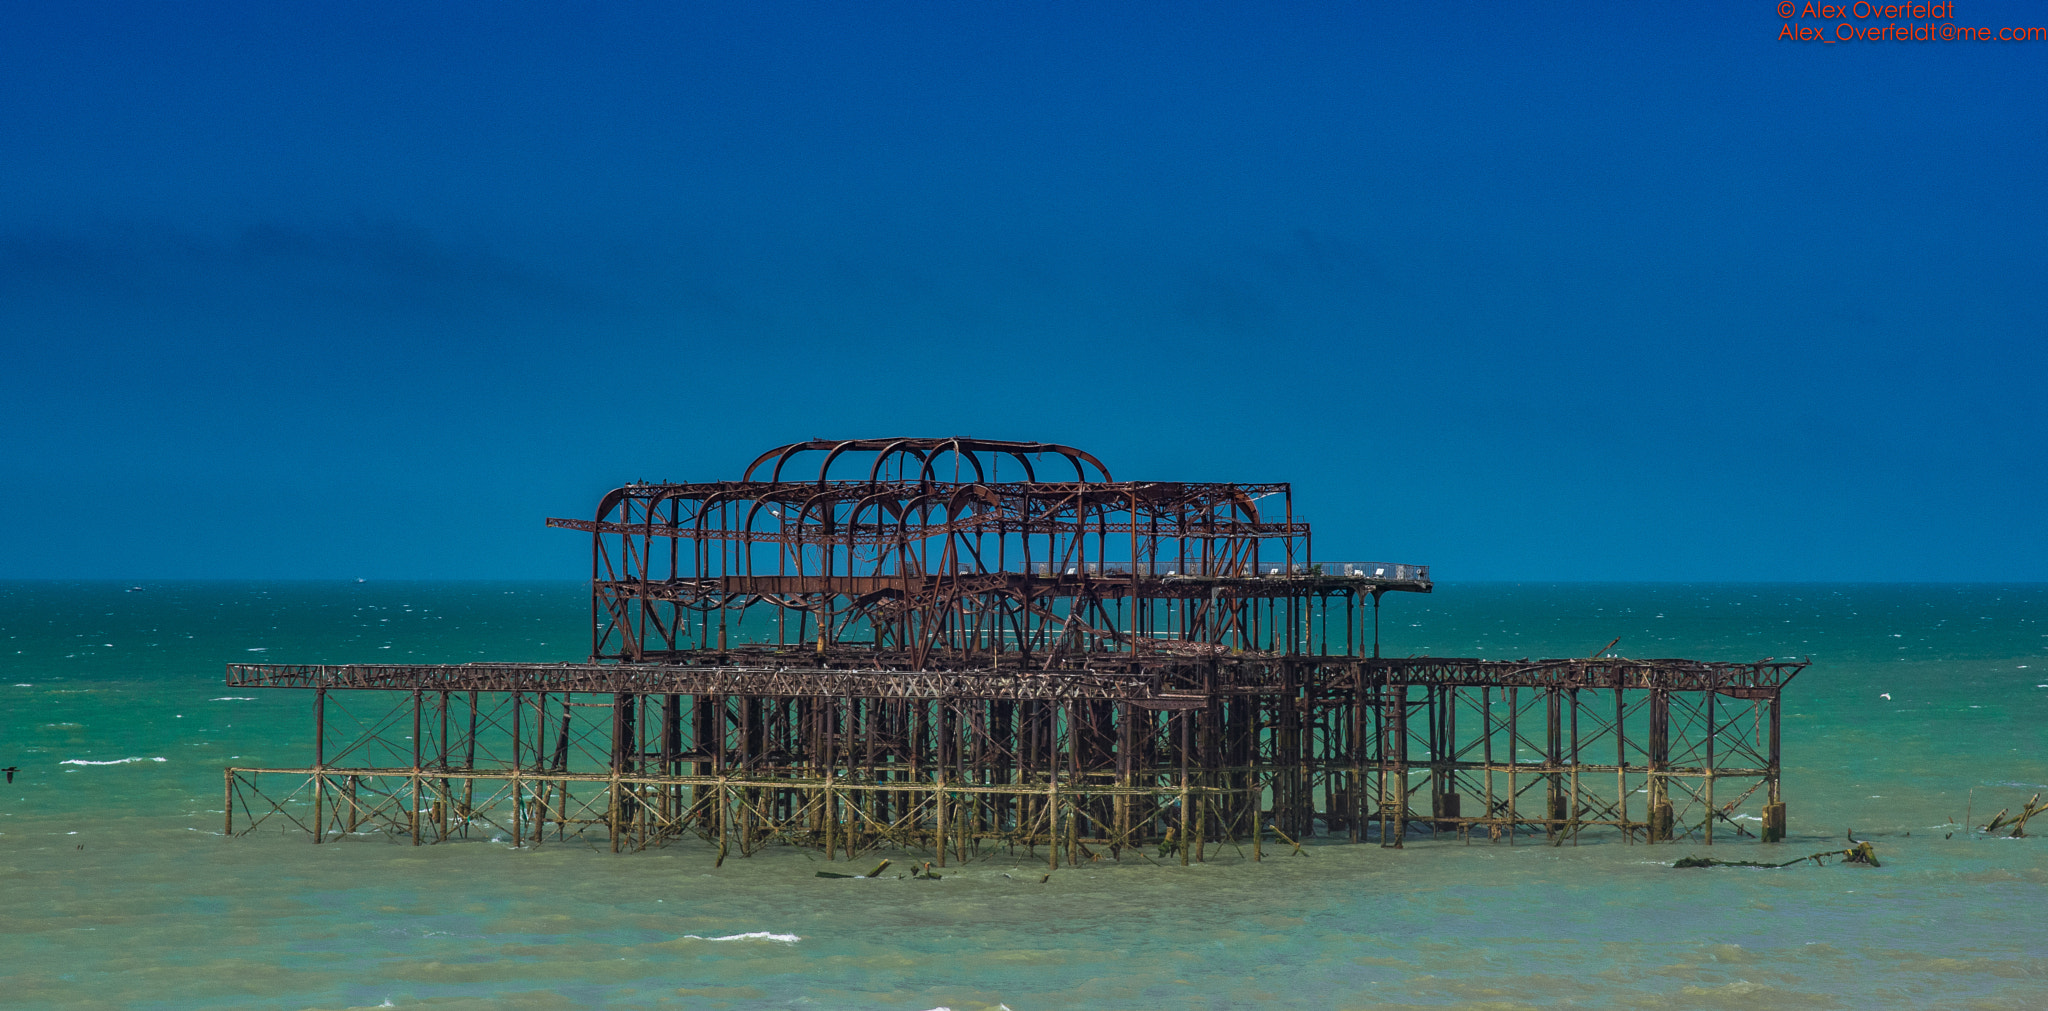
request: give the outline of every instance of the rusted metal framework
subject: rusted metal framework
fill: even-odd
[[[520,844],[580,837],[624,850],[701,837],[725,854],[785,842],[850,857],[887,844],[960,860],[995,847],[1044,847],[1052,865],[1097,857],[1200,860],[1224,844],[1260,857],[1268,842],[1320,835],[1397,846],[1419,834],[1574,842],[1590,827],[1640,841],[1783,836],[1778,744],[1779,693],[1804,664],[1601,658],[1518,662],[1378,656],[1377,611],[1385,592],[1431,592],[1426,566],[1316,562],[1287,484],[1119,482],[1090,454],[1058,445],[959,439],[795,443],[763,454],[734,482],[632,484],[607,494],[590,520],[548,520],[591,535],[591,652],[580,664],[229,666],[230,685],[311,690],[314,760],[308,768],[226,770],[228,832],[293,826],[319,841],[369,832],[424,842],[483,836]]]

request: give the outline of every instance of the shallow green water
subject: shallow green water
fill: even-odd
[[[1578,847],[1416,841],[1403,851],[1333,844],[1253,865],[1230,851],[1203,867],[1095,864],[1053,874],[1020,853],[952,869],[943,880],[817,880],[815,857],[786,849],[714,867],[701,847],[620,856],[568,845],[523,852],[484,842],[421,848],[361,840],[315,848],[300,837],[220,838],[220,767],[306,761],[309,733],[302,694],[223,689],[225,661],[560,659],[579,656],[585,603],[577,584],[153,584],[137,594],[112,584],[0,584],[0,762],[23,770],[0,794],[0,1005],[64,1007],[398,1007],[970,1008],[1727,1007],[2048,1007],[2048,839],[1975,838],[1957,828],[2048,788],[2048,595],[2048,587],[1451,585],[1426,598],[1389,597],[1384,626],[1388,651],[1500,657],[1586,655],[1618,635],[1626,656],[1814,657],[1788,693],[1784,739],[1792,838],[1784,847],[1717,846],[1717,858],[1787,857],[1837,845],[1846,828],[1875,841],[1886,866],[1673,871],[1668,862],[1698,847],[1641,847],[1587,837]]]

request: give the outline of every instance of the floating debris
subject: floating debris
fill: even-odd
[[[1811,861],[1817,866],[1824,866],[1827,860],[1839,859],[1848,864],[1859,864],[1875,867],[1881,866],[1869,841],[1858,841],[1851,838],[1852,847],[1842,850],[1825,851],[1778,863],[1750,861],[1734,861],[1688,856],[1673,863],[1674,870],[1707,867],[1731,867],[1782,868]]]
[[[1987,833],[1996,831],[2009,824],[2012,828],[2009,838],[2023,838],[2027,835],[2024,830],[2026,822],[2033,817],[2048,812],[2048,803],[2042,802],[2040,793],[2036,793],[2023,807],[2020,814],[2011,818],[2007,817],[2009,809],[2003,809],[1981,830]]]
[[[838,879],[877,878],[890,866],[892,860],[884,859],[866,875],[856,875],[825,871],[819,871],[814,874],[817,878]]]

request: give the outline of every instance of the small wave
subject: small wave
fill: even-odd
[[[217,697],[209,700],[214,701],[253,701],[256,697]]]
[[[106,766],[148,761],[153,762],[166,762],[167,758],[161,757],[148,758],[136,757],[131,757],[122,759],[101,761],[78,759],[63,760],[59,764],[87,766]]]
[[[712,941],[764,940],[779,943],[792,944],[801,940],[800,936],[792,934],[780,934],[763,931],[758,931],[715,937],[704,937],[697,935],[684,935],[685,939]]]

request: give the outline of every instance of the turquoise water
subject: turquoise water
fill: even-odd
[[[310,735],[304,694],[223,689],[225,661],[576,659],[585,648],[583,589],[575,584],[176,584],[0,583],[0,762],[22,770],[0,793],[0,1005],[32,1007],[613,1007],[886,1009],[1526,1007],[1772,1008],[1879,1007],[2037,1008],[2048,1005],[2048,840],[1979,837],[1959,829],[2048,787],[2048,586],[1444,585],[1431,597],[1389,596],[1383,628],[1389,652],[1499,657],[1587,655],[1618,635],[1625,656],[1813,657],[1787,695],[1784,741],[1791,841],[1714,847],[1717,858],[1785,858],[1836,846],[1847,828],[1876,843],[1884,867],[1672,870],[1669,861],[1700,848],[1631,846],[1588,836],[1578,847],[1416,841],[1403,851],[1331,844],[1254,865],[1229,851],[1210,865],[1095,864],[1053,873],[1020,854],[952,868],[942,880],[819,880],[814,856],[784,849],[717,867],[700,846],[623,856],[564,844],[527,852],[482,842],[420,848],[366,840],[316,847],[299,837],[220,838],[222,766],[305,763]]]

